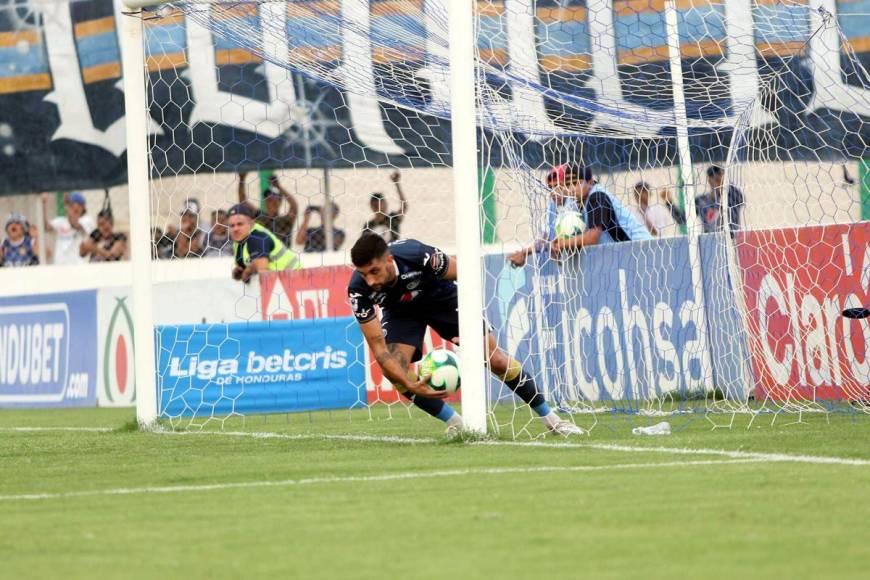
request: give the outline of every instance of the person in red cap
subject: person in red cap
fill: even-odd
[[[513,267],[520,267],[524,265],[528,256],[533,253],[548,250],[551,241],[556,238],[556,222],[561,212],[566,211],[579,211],[575,198],[570,193],[567,187],[566,176],[567,165],[559,165],[550,169],[545,179],[545,184],[550,190],[550,199],[547,206],[546,215],[546,232],[545,237],[538,239],[532,244],[510,254],[507,259]]]

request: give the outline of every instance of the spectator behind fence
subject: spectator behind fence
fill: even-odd
[[[579,212],[576,200],[566,184],[566,175],[567,165],[561,165],[551,168],[545,179],[545,183],[549,191],[549,198],[546,212],[546,233],[544,238],[537,240],[532,244],[521,249],[509,255],[508,260],[513,267],[520,267],[525,264],[528,256],[544,249],[557,237],[556,230],[556,224],[561,214],[565,212]]]
[[[650,204],[650,199],[652,195],[652,187],[647,183],[643,181],[634,184],[633,195],[638,206],[630,206],[629,209],[638,221],[644,225],[653,237],[667,237],[677,235],[676,224],[671,212],[665,205],[656,203]]]
[[[663,188],[660,192],[660,198],[665,207],[669,212],[674,222],[679,226],[686,226],[686,217],[684,211],[674,201],[671,191],[667,188]]]
[[[583,213],[586,230],[580,235],[570,238],[561,238],[551,242],[551,253],[557,255],[561,252],[584,248],[592,245],[627,241],[650,240],[651,236],[643,224],[639,223],[625,207],[609,192],[594,179],[590,168],[579,165],[570,165],[566,171],[566,180],[570,189]]]
[[[305,252],[322,252],[326,250],[326,232],[325,221],[323,217],[323,209],[319,206],[310,206],[305,209],[302,223],[296,237],[296,243],[303,246]],[[335,220],[339,213],[339,208],[336,203],[332,203],[333,245],[333,250],[339,250],[345,239],[345,231],[334,227]],[[320,214],[321,220],[320,226],[314,227],[309,227],[311,216],[316,213]]]
[[[55,233],[54,264],[80,264],[85,262],[79,250],[81,245],[97,225],[91,217],[86,215],[86,199],[80,192],[71,192],[64,195],[64,216],[59,216],[49,221],[47,207],[49,198],[48,194],[43,194],[42,199],[45,232]]]
[[[228,256],[232,254],[232,250],[230,244],[230,239],[227,218],[228,220],[227,211],[222,209],[211,212],[211,222],[212,224],[207,237],[207,244],[204,253],[204,257],[211,257]]]
[[[177,234],[177,230],[171,225],[169,225],[165,234],[161,228],[157,227],[152,229],[152,259],[172,259],[174,244],[174,239]]]
[[[6,237],[0,245],[0,267],[19,267],[39,265],[37,235],[34,226],[30,225],[21,213],[11,213],[6,221],[5,226]]]
[[[189,199],[183,206],[180,223],[180,228],[174,240],[174,245],[173,258],[197,258],[203,256],[207,235],[205,231],[200,228],[199,205],[197,199]]]
[[[725,171],[719,166],[713,165],[708,168],[707,172],[708,192],[695,198],[696,211],[701,222],[704,234],[723,231],[722,185]],[[739,230],[741,226],[741,213],[744,206],[744,197],[742,191],[734,185],[729,185],[728,192],[728,218],[731,230]]]
[[[269,179],[269,187],[263,190],[262,194],[265,201],[265,211],[261,211],[252,203],[247,200],[245,178],[247,173],[241,172],[239,176],[238,196],[239,202],[246,204],[252,208],[256,216],[255,221],[268,229],[277,236],[286,247],[290,247],[293,240],[293,231],[298,214],[298,204],[294,197],[281,186],[277,176],[271,175]],[[285,198],[288,203],[288,210],[286,214],[280,214],[281,203]]]
[[[371,218],[364,224],[362,233],[370,232],[379,235],[389,243],[399,240],[401,224],[409,208],[401,186],[401,175],[399,171],[394,171],[390,177],[395,186],[400,202],[398,211],[390,213],[388,204],[382,192],[373,192],[370,197]]]
[[[106,208],[99,212],[97,216],[97,226],[91,233],[88,239],[80,244],[80,256],[89,258],[89,262],[121,261],[126,251],[127,237],[124,233],[114,232],[114,219],[111,209]]]
[[[256,210],[246,203],[240,203],[230,208],[228,215],[228,227],[233,244],[232,249],[235,261],[232,273],[233,279],[248,283],[253,275],[266,271],[279,271],[289,269],[301,269],[301,262],[296,253],[285,246],[276,235],[260,224],[255,222]]]

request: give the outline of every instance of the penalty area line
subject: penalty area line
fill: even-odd
[[[292,479],[204,484],[101,489],[55,493],[35,493],[0,495],[0,502],[32,501],[89,497],[95,497],[202,492],[238,489],[313,486],[331,484],[379,482],[475,476],[524,475],[555,473],[575,473],[664,468],[668,469],[689,467],[756,463],[762,461],[757,459],[728,459],[724,460],[707,460],[668,462],[635,463],[589,466],[544,466],[473,468],[415,472],[401,472],[364,476],[332,476]]]

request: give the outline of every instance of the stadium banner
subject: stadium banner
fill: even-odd
[[[323,55],[340,54],[339,60],[318,62],[339,78],[346,70],[371,71],[361,86],[379,87],[380,96],[401,106],[386,106],[372,99],[349,99],[340,89],[294,71],[291,83],[281,66],[264,67],[261,57],[206,29],[199,29],[183,17],[150,21],[145,45],[152,82],[151,143],[161,154],[152,159],[155,174],[185,174],[200,166],[230,173],[280,167],[364,167],[450,164],[450,126],[435,96],[449,92],[429,70],[426,52],[382,63],[369,52],[353,50],[360,27],[344,26],[322,50]],[[101,188],[126,183],[125,115],[119,35],[120,4],[112,0],[66,1],[14,0],[0,15],[0,194],[80,188]],[[632,96],[631,104],[659,111],[668,106],[668,91],[650,91],[648,95],[632,90],[631,76],[623,80],[615,65],[572,71],[553,67],[552,62],[586,61],[599,40],[627,50],[637,45],[637,14],[617,14],[611,27],[595,11],[617,11],[608,0],[587,11],[565,10],[558,0],[537,0],[538,18],[511,22],[527,22],[526,27],[504,31],[505,18],[484,14],[480,23],[487,42],[501,47],[505,60],[536,47],[538,82],[586,99],[595,98],[589,87],[600,87],[616,76]],[[861,122],[854,112],[826,110],[824,103],[807,93],[836,79],[823,56],[811,51],[801,66],[759,53],[756,67],[776,69],[778,79],[806,97],[801,115],[807,128],[777,132],[778,146],[801,153],[800,143],[822,141],[831,151],[860,150],[868,140],[865,134],[844,132],[841,116]],[[722,57],[717,49],[745,23],[722,18],[719,14],[742,10],[745,0],[725,0],[720,11],[705,12],[705,25],[697,26],[698,11],[678,8],[688,56],[697,45],[711,52],[686,57],[685,68],[713,66]],[[689,116],[730,127],[737,112],[732,104],[755,95],[756,88],[733,80],[731,75],[707,75],[717,86],[698,91],[700,102],[687,93]],[[778,4],[778,17],[803,25],[776,30],[761,6],[753,13],[766,41],[773,49],[808,40],[810,32],[805,4]],[[584,136],[584,161],[616,169],[627,168],[633,151],[607,137]],[[543,121],[572,130],[575,114],[560,103],[517,90],[524,114],[549,116]],[[710,162],[724,159],[727,139],[713,130],[691,135],[693,159]],[[439,3],[420,3],[421,11],[406,16],[421,48],[443,31],[426,29],[440,19],[426,12]],[[394,27],[388,3],[371,2],[367,33],[376,39]],[[867,63],[867,29],[861,16],[844,7],[842,16],[853,16],[843,31]],[[655,78],[661,72],[664,37],[660,32],[649,32],[650,39],[661,44],[633,66]],[[532,166],[555,154],[533,136],[525,143],[522,158]],[[654,28],[662,26],[660,2],[643,15]],[[246,115],[229,115],[220,104],[230,95]],[[407,69],[407,82],[396,88],[388,80],[397,68]],[[558,31],[577,27],[588,32],[563,42]],[[863,91],[852,75],[843,72],[843,87]],[[585,122],[592,128],[602,123],[592,107]],[[843,0],[825,5],[835,20]],[[674,155],[662,148],[657,162],[670,163]],[[501,165],[501,152],[493,149],[488,162]],[[339,8],[312,1],[314,12]],[[264,86],[283,86],[281,94],[270,94]],[[190,58],[190,54],[208,54],[211,58]]]
[[[350,345],[362,343],[362,334],[355,322],[348,318],[197,325],[163,326],[157,328],[158,360],[157,377],[160,414],[165,417],[266,413],[351,408],[365,403],[361,391],[365,378],[364,369],[358,349]]]
[[[704,293],[709,284],[694,283],[686,237],[592,247],[581,254],[559,262],[540,252],[522,269],[513,269],[502,254],[485,257],[487,295],[500,298],[487,301],[487,319],[510,354],[527,365],[554,401],[645,399],[671,392],[693,392],[716,386],[725,389],[741,371],[740,345],[733,345],[733,338],[724,343],[710,340],[712,327],[729,328],[739,323],[733,304],[718,304]],[[491,397],[511,396],[494,380]],[[709,268],[717,265],[712,257],[701,262]],[[704,307],[709,302],[717,304],[715,308]],[[711,385],[705,377],[714,377]]]
[[[103,407],[122,407],[135,405],[134,323],[132,312],[132,293],[130,287],[97,289],[98,364],[97,383],[97,405]]]
[[[870,305],[870,222],[854,223],[738,233],[738,258],[743,275],[751,349],[757,399],[797,397],[813,400],[867,400],[870,391],[870,320],[851,320],[840,316],[843,309]]]
[[[258,276],[261,302],[260,313],[263,320],[277,320],[346,317],[353,315],[347,300],[347,287],[353,270],[348,266],[324,266],[305,269],[263,273]]]
[[[752,388],[751,368],[748,362],[745,327],[743,320],[738,310],[734,292],[739,290],[742,280],[733,281],[725,246],[724,233],[699,235],[699,245],[703,285],[704,305],[707,323],[707,340],[711,353],[711,361],[715,386],[726,399],[746,400]]]
[[[98,371],[97,376],[97,402],[100,407],[135,406],[135,364],[133,346],[132,289],[128,286],[97,288]],[[255,283],[247,286],[228,277],[225,279],[206,279],[190,281],[161,283],[154,286],[154,310],[155,324],[182,324],[240,322],[260,319],[258,300],[250,298],[260,293]]]
[[[95,405],[97,372],[96,291],[88,291],[0,298],[0,407],[75,407]]]

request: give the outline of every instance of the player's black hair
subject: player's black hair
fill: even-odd
[[[644,181],[638,181],[634,186],[634,191],[638,191],[645,190],[651,193],[652,191],[650,184]]]
[[[723,169],[719,166],[717,165],[713,165],[708,168],[706,173],[708,177],[712,177],[715,175],[720,175],[723,173]]]
[[[578,164],[569,164],[565,171],[565,179],[567,183],[575,183],[579,181],[593,181],[593,174],[591,168],[589,167]]]
[[[384,239],[379,235],[372,233],[365,233],[356,241],[351,249],[351,259],[354,266],[359,267],[365,266],[375,259],[380,258],[388,252],[388,246]]]
[[[375,192],[371,193],[370,199],[374,201],[383,201],[385,198],[384,194],[380,192]]]
[[[115,222],[114,221],[113,213],[111,207],[108,207],[101,210],[97,215],[98,219],[103,218],[107,219],[111,222]]]

